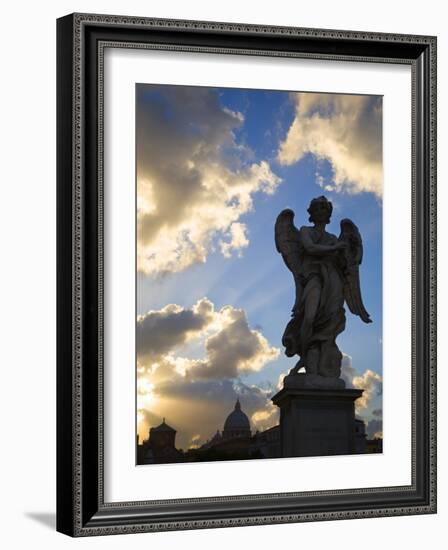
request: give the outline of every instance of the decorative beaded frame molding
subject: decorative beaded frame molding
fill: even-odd
[[[374,517],[436,512],[436,37],[256,25],[85,14],[73,14],[58,20],[58,106],[58,161],[57,172],[58,200],[58,359],[57,530],[72,536],[84,536],[171,530]],[[409,486],[201,498],[155,501],[133,502],[104,503],[103,470],[103,62],[105,47],[155,49],[209,53],[294,57],[350,61],[410,64],[412,69],[412,286],[412,482]]]

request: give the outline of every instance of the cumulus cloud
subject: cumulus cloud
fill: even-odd
[[[368,408],[371,401],[375,396],[382,394],[382,377],[377,373],[369,369],[362,374],[363,375],[353,377],[352,383],[354,388],[363,389],[363,395],[356,402],[357,410],[366,409]]]
[[[195,434],[191,437],[190,442],[190,443],[187,447],[192,449],[200,447],[201,439],[201,438],[200,434]]]
[[[269,362],[278,357],[279,350],[270,346],[268,342],[261,332],[250,328],[244,310],[236,309],[231,306],[226,306],[220,310],[218,314],[221,322],[220,330],[206,339],[206,360],[193,366],[190,372],[195,378],[219,378],[228,377],[232,378],[242,374],[259,371]]]
[[[364,390],[362,396],[355,401],[356,412],[365,411],[370,407],[375,397],[382,394],[382,376],[379,374],[369,369],[366,370],[361,374],[353,367],[351,357],[344,353],[341,366],[341,377],[346,383],[346,387],[360,389]]]
[[[341,371],[341,377],[345,382],[347,387],[353,387],[352,382],[353,378],[359,374],[352,364],[352,360],[351,356],[347,355],[346,353],[342,352]]]
[[[166,353],[200,334],[215,318],[214,306],[208,299],[204,298],[196,303],[191,309],[185,309],[175,304],[169,304],[160,310],[150,311],[137,317],[137,332],[136,336],[137,352],[140,361]]]
[[[368,422],[366,428],[366,432],[368,439],[379,438],[383,438],[383,423],[382,419],[373,419],[369,421]]]
[[[255,431],[263,431],[279,423],[280,409],[276,406],[270,400],[264,404],[263,403],[263,407],[253,413],[250,418],[251,420],[251,425]]]
[[[248,246],[249,242],[247,235],[247,228],[245,224],[235,222],[231,224],[229,232],[230,234],[230,241],[221,241],[220,243],[221,251],[224,256],[228,258],[232,255],[232,251],[235,250],[240,254],[242,249]]]
[[[253,162],[253,151],[236,141],[235,133],[244,123],[244,115],[221,106],[216,89],[182,86],[161,86],[139,85],[137,89],[137,249],[139,271],[149,274],[163,274],[181,271],[196,263],[204,263],[210,251],[217,245],[226,258],[235,250],[238,254],[248,243],[246,228],[239,218],[252,209],[254,194],[258,192],[272,194],[281,180],[272,171],[267,161]]]
[[[250,328],[245,311],[228,305],[216,311],[213,303],[205,297],[188,309],[175,304],[169,304],[160,310],[152,311],[137,318],[137,359],[140,367],[156,371],[174,365],[178,371],[192,378],[231,378],[261,370],[264,365],[278,357],[279,349],[270,346],[260,330]],[[205,357],[201,359],[192,359],[172,354],[181,347],[195,341],[204,341]]]
[[[328,161],[331,165],[333,177],[331,182],[326,182],[320,173],[316,174],[316,182],[327,191],[346,191],[351,193],[372,192],[378,197],[382,197],[383,181],[382,156],[382,98],[377,96],[307,93],[292,93],[291,98],[295,105],[295,116],[284,141],[280,145],[278,152],[278,161],[284,165],[291,165],[299,161],[307,154],[312,154],[320,161]]]
[[[167,420],[179,433],[180,447],[196,443],[191,438],[200,434],[204,442],[217,428],[221,429],[225,418],[232,410],[237,396],[240,396],[241,402],[252,423],[253,429],[264,429],[276,423],[278,413],[270,401],[274,389],[244,384],[239,376],[262,370],[265,365],[279,356],[280,350],[271,346],[261,331],[250,327],[244,310],[227,305],[217,311],[210,300],[203,298],[190,308],[183,308],[175,304],[170,304],[160,310],[152,311],[138,318],[137,339],[137,405],[139,412],[138,432],[141,438],[147,437],[150,425],[147,414],[148,410],[158,418],[165,416]],[[202,357],[194,358],[188,352],[193,347],[202,347]]]

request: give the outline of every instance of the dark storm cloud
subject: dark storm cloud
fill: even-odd
[[[148,357],[154,357],[168,352],[187,341],[188,337],[196,333],[200,333],[213,318],[213,304],[204,298],[190,309],[184,309],[173,304],[167,306],[161,310],[155,311],[151,311],[146,314],[139,317],[137,323],[137,334],[136,338],[137,346],[137,351],[140,361]]]

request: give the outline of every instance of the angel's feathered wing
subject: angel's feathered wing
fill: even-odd
[[[361,293],[359,273],[359,266],[362,262],[363,250],[361,235],[356,225],[350,219],[343,219],[341,222],[341,232],[339,240],[347,243],[348,247],[344,250],[345,260],[346,260],[344,274],[344,298],[350,310],[353,314],[357,315],[366,323],[372,322],[369,314],[366,310],[363,303]]]
[[[293,223],[294,217],[294,211],[287,209],[281,212],[278,216],[275,225],[275,243],[277,250],[281,255],[287,267],[293,274],[296,279],[299,271],[300,233]]]

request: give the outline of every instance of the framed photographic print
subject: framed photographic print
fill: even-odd
[[[80,536],[428,513],[436,512],[436,269],[436,37],[81,14],[74,14],[57,20],[58,58],[58,453],[57,530],[72,536]]]

